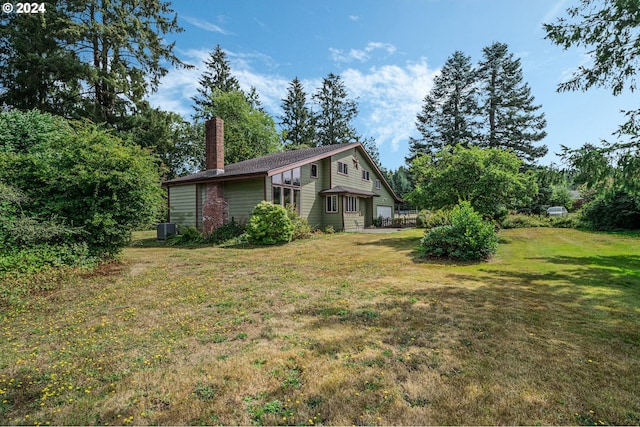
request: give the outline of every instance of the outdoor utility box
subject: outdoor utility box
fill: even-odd
[[[157,223],[157,240],[167,240],[167,238],[173,235],[177,234],[177,227],[176,223]]]

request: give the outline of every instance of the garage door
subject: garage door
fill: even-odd
[[[377,206],[377,213],[376,218],[377,218],[381,216],[385,219],[391,219],[392,217],[392,207],[388,206]]]

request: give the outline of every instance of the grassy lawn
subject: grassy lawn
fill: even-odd
[[[122,261],[54,292],[32,297],[25,306],[0,308],[0,424],[193,424],[373,425],[378,424],[640,424],[640,237],[543,228],[502,230],[499,252],[489,263],[463,265],[419,260],[414,253],[422,231],[410,230],[392,234],[335,234],[268,248],[179,248],[141,242],[125,251]]]

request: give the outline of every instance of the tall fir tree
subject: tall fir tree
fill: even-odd
[[[295,149],[315,146],[315,129],[314,124],[313,115],[307,104],[307,96],[299,79],[296,76],[289,84],[287,96],[282,102],[283,115],[279,117],[282,130],[282,139],[284,144],[287,149]]]
[[[405,159],[409,164],[418,156],[422,154],[434,154],[446,146],[453,146],[459,144],[466,146],[475,144],[479,137],[479,124],[478,120],[479,110],[476,70],[472,65],[470,57],[457,50],[445,63],[439,75],[435,77],[433,87],[429,94],[424,99],[424,104],[421,111],[417,116],[416,126],[421,138],[410,138],[409,145],[409,156]]]
[[[374,137],[371,137],[360,140],[364,148],[381,171],[386,174],[386,170],[381,163],[379,150],[378,145]]]
[[[207,119],[211,117],[204,117],[205,110],[213,108],[212,99],[212,95],[216,90],[224,93],[236,91],[240,91],[240,86],[238,80],[232,75],[230,66],[224,51],[218,43],[209,58],[204,64],[206,68],[199,80],[199,86],[197,90],[197,95],[193,97],[195,113],[194,117],[201,119]]]
[[[56,7],[49,7],[43,12],[29,16],[14,14],[1,14],[0,22],[0,107],[10,107],[22,110],[37,110],[71,118],[81,118],[80,106],[81,102],[81,77],[84,73],[84,65],[76,53],[61,44],[59,37],[68,26],[69,18]]]
[[[117,128],[118,122],[132,111],[149,94],[157,90],[160,80],[168,71],[165,64],[188,67],[173,54],[174,43],[169,44],[165,42],[166,35],[183,31],[177,22],[177,16],[171,8],[169,2],[161,0],[120,0],[116,1],[102,0],[66,0],[68,14],[72,17],[68,31],[76,36],[72,47],[90,64],[85,80],[90,89],[91,101],[87,107],[90,117],[96,122],[110,124]]]
[[[520,59],[514,59],[514,55],[508,51],[508,45],[497,42],[483,49],[483,57],[478,66],[478,74],[482,103],[481,107],[484,127],[482,146],[493,148],[512,149],[521,160],[531,163],[547,154],[547,149],[546,145],[534,146],[546,136],[545,128],[547,124],[543,113],[539,112],[541,105],[535,105],[530,87],[523,79],[523,74]]]
[[[170,7],[169,2],[161,0],[62,0],[53,4],[48,1],[45,13],[39,17],[25,16],[5,17],[14,27],[9,29],[3,25],[3,32],[8,31],[9,38],[3,38],[0,56],[0,82],[5,90],[3,101],[9,106],[21,107],[20,93],[37,93],[29,102],[45,111],[61,110],[67,116],[70,108],[77,110],[80,117],[87,117],[98,123],[105,123],[114,127],[151,93],[157,89],[160,80],[168,71],[166,64],[187,67],[173,52],[174,44],[165,43],[166,35],[182,31],[177,22],[177,16]],[[10,78],[15,72],[27,74],[7,86],[2,79],[5,75]],[[24,41],[30,38],[37,51],[25,48]],[[35,57],[39,58],[33,67]]]
[[[330,73],[323,81],[322,87],[312,96],[320,109],[315,115],[317,142],[319,146],[354,142],[357,138],[357,133],[351,122],[356,117],[358,112],[356,102],[348,98],[344,84],[340,76]]]

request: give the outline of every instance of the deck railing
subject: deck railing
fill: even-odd
[[[416,217],[409,216],[405,217],[404,216],[400,217],[397,217],[393,219],[389,218],[382,219],[382,227],[389,228],[395,228],[416,227]]]

